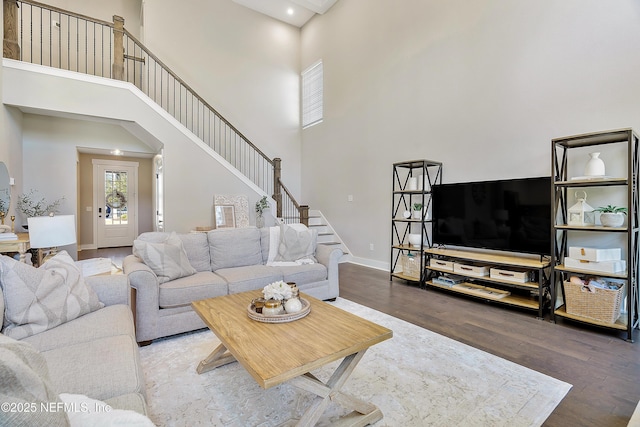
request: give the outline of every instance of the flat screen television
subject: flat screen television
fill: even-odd
[[[504,180],[442,184],[433,186],[432,192],[433,240],[435,246],[445,245],[487,249],[532,254],[549,255],[551,250],[551,177],[537,177]]]

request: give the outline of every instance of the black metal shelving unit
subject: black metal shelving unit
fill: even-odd
[[[551,311],[553,320],[558,316],[597,327],[625,331],[628,341],[633,341],[634,329],[638,329],[638,314],[639,310],[638,287],[639,251],[638,243],[639,223],[639,207],[638,174],[640,161],[638,157],[639,138],[631,128],[611,131],[592,133],[552,139],[552,171],[553,175],[552,190],[552,243],[553,241],[551,281],[553,310]],[[596,276],[623,281],[626,285],[626,309],[613,324],[573,314],[567,313],[564,283],[571,275],[588,276]],[[627,223],[621,227],[585,226],[568,225],[568,195],[577,189],[584,190],[590,188],[603,188],[610,191],[624,191],[628,210]],[[603,233],[595,239],[602,242],[608,233],[620,233],[625,236],[627,263],[627,270],[619,273],[607,273],[582,270],[564,265],[572,235],[579,236],[585,233]],[[626,144],[626,176],[576,179],[569,175],[570,164],[569,157],[581,148],[597,149],[608,144]],[[558,305],[559,291],[563,301]]]
[[[391,235],[390,280],[394,277],[417,283],[422,287],[425,281],[425,262],[424,249],[431,247],[432,238],[431,229],[432,222],[429,216],[431,204],[431,190],[433,186],[442,183],[442,162],[428,160],[413,160],[393,164]],[[419,270],[417,276],[404,274],[402,270],[402,256],[411,254],[419,259]],[[420,245],[415,247],[408,242],[408,236],[413,230],[415,234],[421,233]],[[420,203],[422,208],[419,218],[414,218],[413,203]],[[409,184],[411,178],[417,178],[417,186],[414,190]],[[403,214],[408,210],[411,214],[411,218],[405,218]]]

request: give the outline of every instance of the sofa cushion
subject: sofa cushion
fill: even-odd
[[[155,273],[158,278],[159,283],[162,283],[179,278],[189,276],[197,272],[190,264],[181,239],[175,233],[171,233],[164,242],[152,242],[138,239],[134,240],[133,247],[133,254],[137,256]]]
[[[208,240],[206,233],[176,233],[182,242],[185,251],[190,264],[196,271],[210,271],[210,260]],[[146,232],[139,235],[137,239],[154,243],[159,243],[163,242],[169,237],[170,233],[164,232]]]
[[[288,282],[293,282],[300,285],[308,283],[326,280],[328,275],[327,268],[322,264],[317,263],[305,265],[297,266],[273,267],[278,269],[283,276],[283,281]]]
[[[106,337],[120,335],[135,335],[134,326],[131,308],[125,305],[108,306],[46,331],[24,338],[24,341],[29,343],[40,351],[44,351],[66,346],[87,342]]]
[[[262,263],[266,265],[269,261],[270,251],[270,239],[271,229],[277,229],[279,234],[279,229],[278,225],[273,227],[266,227],[260,228],[260,237],[262,257]],[[275,253],[277,253],[277,248],[274,253],[273,258],[275,258]]]
[[[147,409],[146,402],[144,398],[141,394],[137,393],[127,393],[129,394],[119,395],[105,400],[106,403],[113,408],[119,409],[132,410],[142,414],[147,415]]]
[[[208,272],[200,272],[188,277],[177,279],[160,285],[159,294],[159,306],[162,308],[168,308],[187,305],[194,301],[225,295],[228,293],[228,288],[227,283],[224,279],[209,270]]]
[[[50,329],[103,307],[96,294],[84,281],[81,271],[66,252],[62,251],[38,268],[17,261],[7,256],[0,256],[0,286],[2,286],[6,306],[4,332],[8,336],[19,339]]]
[[[141,369],[138,346],[134,338],[126,334],[98,339],[84,343],[66,346],[42,352],[47,362],[52,383],[56,390],[61,393],[83,394],[95,399],[104,400],[120,395],[131,393],[139,393],[144,394],[145,385]]]
[[[122,409],[114,408],[106,402],[94,399],[84,395],[63,393],[59,396],[69,409],[67,413],[71,426],[83,427],[88,426],[110,426],[147,427],[156,427],[146,415],[127,409]],[[74,408],[82,408],[82,410],[78,410]]]
[[[23,425],[28,426],[66,426],[70,424],[64,411],[42,411],[41,403],[45,408],[49,405],[61,401],[51,384],[45,358],[30,345],[0,334],[0,401],[3,405],[15,405],[15,410],[11,410],[14,406],[10,406],[0,411],[0,425],[7,426]]]
[[[2,287],[0,285],[0,331],[1,331],[3,327],[4,315],[5,309],[4,300],[4,296],[2,291]]]
[[[256,265],[262,265],[262,255],[260,239],[260,230],[254,227],[247,228],[227,229],[221,229],[213,230],[207,233],[210,248],[211,264],[211,271],[228,268]]]
[[[294,224],[290,225],[284,224],[280,224],[280,240],[278,248],[278,252],[274,261],[296,261],[302,259],[310,259],[316,261],[313,257],[315,253],[317,239],[315,231],[309,229],[303,224]]]
[[[198,272],[211,271],[210,266],[210,257],[208,237],[206,233],[188,233],[184,234],[178,234],[179,238],[182,240],[185,251],[192,267]]]
[[[282,280],[282,273],[277,269],[272,267],[261,265],[250,266],[231,268],[227,268],[216,270],[216,273],[225,279],[228,283],[229,294],[232,294],[246,291],[260,289],[271,283]]]

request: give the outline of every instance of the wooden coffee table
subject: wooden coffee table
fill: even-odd
[[[266,389],[287,381],[291,384],[317,396],[296,425],[301,426],[314,426],[332,400],[354,411],[343,418],[338,425],[363,426],[373,423],[383,418],[383,414],[376,406],[344,393],[340,390],[369,347],[392,337],[392,331],[384,327],[349,313],[317,299],[302,295],[311,305],[311,311],[306,317],[287,323],[262,323],[248,318],[247,307],[253,299],[262,295],[258,290],[197,301],[192,303],[194,309],[222,343],[209,356],[200,362],[196,372],[201,374],[217,367],[237,361],[249,372],[260,386]],[[310,372],[338,359],[344,359],[325,384]]]

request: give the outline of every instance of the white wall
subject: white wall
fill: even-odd
[[[381,266],[389,260],[392,162],[425,158],[444,162],[444,182],[467,181],[549,175],[551,171],[551,138],[623,127],[640,128],[640,61],[639,2],[633,1],[602,2],[597,0],[535,1],[467,1],[405,0],[399,3],[382,0],[340,0],[324,15],[314,17],[302,30],[301,69],[321,58],[324,62],[325,122],[302,132],[303,199],[313,207],[321,208],[356,257],[363,262]],[[351,193],[354,202],[346,202]]]
[[[171,116],[150,100],[132,84],[6,60],[3,75],[3,102],[31,111],[52,112],[58,115],[96,117],[117,122],[126,129],[137,129],[140,138],[145,138],[148,145],[163,142],[164,156],[165,199],[164,224],[167,231],[187,232],[197,226],[213,226],[213,199],[216,194],[232,195],[243,194],[248,196],[250,208],[263,196],[257,187],[230,167],[222,158],[198,140]],[[33,181],[25,182],[25,189],[35,188],[53,199],[59,189],[75,188],[75,144],[93,148],[115,147],[115,141],[108,135],[100,136],[102,131],[99,125],[78,136],[79,141],[71,137],[69,143],[51,144],[66,134],[56,131],[63,119],[32,119],[45,124],[38,127],[37,147],[31,141],[37,139],[32,133],[24,138],[24,175]],[[140,142],[137,150],[124,144],[121,150],[144,151],[144,145]],[[70,196],[67,201],[75,209],[77,195],[73,190],[73,201]],[[250,209],[251,222],[255,224],[253,209]],[[136,140],[132,138],[123,142],[133,144]],[[62,173],[50,174],[62,167]],[[69,171],[73,163],[73,172]]]
[[[260,14],[228,0],[190,0],[187,7],[170,0],[144,1],[144,39],[148,48],[270,158],[279,157],[283,159],[283,181],[297,198],[300,191],[299,71],[300,39],[299,29]],[[307,200],[298,200],[304,204]]]

